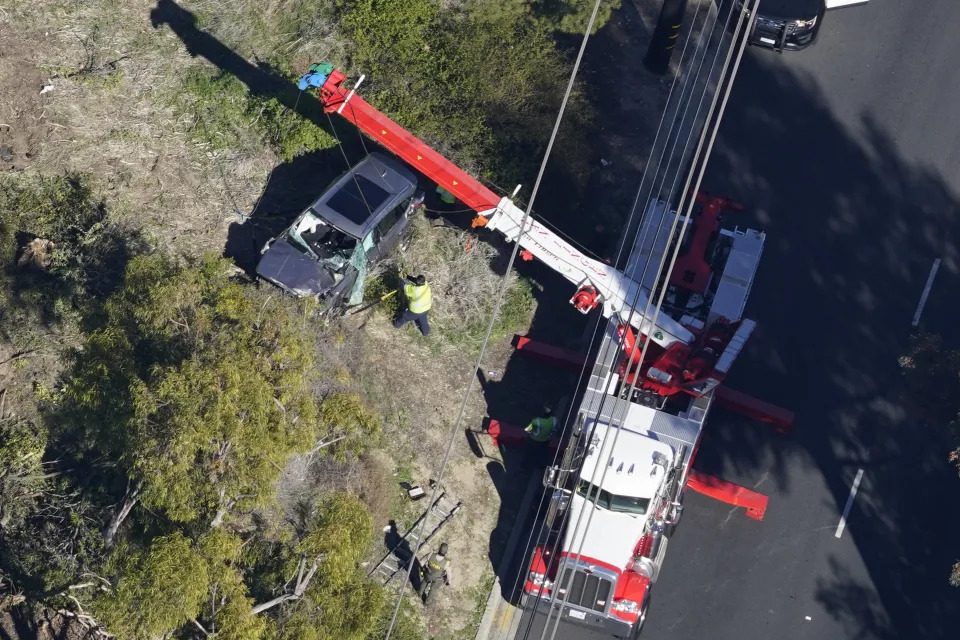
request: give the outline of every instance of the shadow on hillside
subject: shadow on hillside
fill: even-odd
[[[196,16],[172,0],[159,0],[150,14],[151,25],[157,29],[166,25],[180,38],[191,56],[204,58],[224,72],[231,74],[244,83],[252,94],[268,98],[275,98],[287,108],[295,111],[318,126],[328,129],[328,125],[320,101],[310,92],[300,92],[296,85],[280,75],[268,65],[253,65],[210,34],[198,28]]]
[[[252,211],[245,220],[232,223],[229,228],[224,254],[249,274],[253,275],[264,244],[287,228],[306,207],[323,192],[324,188],[350,167],[338,148],[332,148],[305,154],[278,166],[271,172],[264,190]],[[362,155],[350,161],[355,163]]]

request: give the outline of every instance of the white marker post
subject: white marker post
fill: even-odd
[[[856,5],[861,4],[866,4],[869,0],[825,0],[825,5],[826,9],[833,9]]]
[[[858,490],[864,471],[861,467],[857,473],[855,478],[839,524],[835,533],[835,537],[839,539],[841,537],[846,525],[846,520]]]
[[[923,310],[927,301],[934,279],[939,267],[941,261],[938,257],[934,261],[915,313],[912,322],[912,326],[916,327],[918,324]]]

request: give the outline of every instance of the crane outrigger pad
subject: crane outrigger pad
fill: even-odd
[[[688,477],[686,487],[700,493],[731,505],[746,507],[746,515],[757,520],[763,520],[768,502],[767,496],[738,485],[725,481],[714,476],[693,470]]]
[[[585,354],[558,347],[544,342],[533,340],[525,336],[515,335],[513,345],[517,351],[535,358],[547,364],[564,368],[579,373],[583,368],[586,361]]]

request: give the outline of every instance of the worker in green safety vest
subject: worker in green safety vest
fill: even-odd
[[[419,275],[411,277],[404,276],[402,290],[406,299],[407,307],[397,318],[394,323],[395,328],[400,328],[409,322],[414,322],[423,336],[427,336],[430,331],[428,319],[428,313],[432,306],[432,294],[430,286],[423,275]]]
[[[528,435],[528,441],[525,447],[524,461],[527,466],[533,468],[545,467],[550,464],[550,453],[549,442],[557,426],[557,420],[550,407],[545,407],[542,416],[535,418],[524,428]]]
[[[442,202],[446,204],[453,204],[457,201],[454,195],[443,187],[438,185],[436,191],[439,195]]]
[[[544,416],[535,418],[525,427],[525,431],[529,434],[530,439],[536,442],[548,442],[550,439],[557,425],[557,421],[556,417],[552,415],[552,411],[549,407],[545,407],[544,412]]]

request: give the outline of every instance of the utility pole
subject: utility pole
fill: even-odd
[[[653,73],[659,75],[665,74],[668,69],[673,49],[677,41],[688,0],[663,0],[661,11],[646,55],[643,61],[644,65]]]

